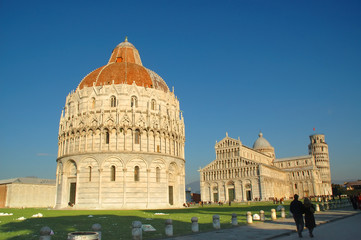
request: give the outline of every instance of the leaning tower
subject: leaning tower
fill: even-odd
[[[330,166],[328,147],[327,143],[325,141],[325,136],[322,134],[315,134],[310,136],[309,153],[310,154],[314,156],[315,162],[316,167],[319,169],[321,176],[322,184],[322,188],[321,190],[322,194],[327,195],[332,195],[331,179]]]

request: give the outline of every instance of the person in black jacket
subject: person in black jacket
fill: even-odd
[[[310,237],[313,238],[313,230],[316,226],[314,215],[315,209],[314,205],[311,202],[308,198],[306,198],[304,199],[305,215],[305,225],[307,229],[308,227]]]
[[[291,203],[290,206],[290,210],[293,215],[294,220],[296,224],[298,234],[301,239],[302,237],[302,232],[304,228],[304,224],[303,215],[305,211],[304,206],[298,199],[300,197],[296,194],[294,195],[294,199]]]

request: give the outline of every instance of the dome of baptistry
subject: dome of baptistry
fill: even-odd
[[[98,86],[114,84],[133,84],[133,81],[138,86],[150,88],[153,88],[167,92],[170,91],[162,78],[154,72],[144,67],[143,67],[138,50],[126,39],[125,41],[116,46],[112,53],[107,65],[101,67],[88,74],[81,82],[78,87],[78,89],[82,89],[87,86]]]
[[[70,207],[75,209],[158,208],[180,207],[185,201],[185,163],[184,154],[185,132],[184,120],[179,106],[179,102],[173,91],[171,92],[163,79],[156,73],[143,66],[138,50],[127,39],[123,42],[117,45],[114,49],[107,64],[92,71],[83,78],[77,88],[66,97],[65,107],[61,115],[59,127],[57,169],[57,191],[56,208],[63,208]]]

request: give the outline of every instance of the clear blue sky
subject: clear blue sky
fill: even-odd
[[[113,48],[127,36],[139,51],[144,66],[155,71],[164,78],[170,88],[174,87],[184,113],[186,128],[186,183],[200,179],[197,169],[215,159],[214,144],[228,133],[230,137],[240,138],[244,145],[252,147],[260,130],[275,149],[277,158],[304,155],[308,154],[309,135],[314,133],[324,133],[329,147],[333,183],[361,177],[361,1],[166,1],[20,1],[0,0],[0,79],[1,83],[0,106],[0,179],[29,176],[55,178],[58,128],[60,115],[68,93],[76,88],[83,77],[94,69],[106,64]]]

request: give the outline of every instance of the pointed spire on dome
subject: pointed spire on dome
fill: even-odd
[[[128,42],[128,37],[126,35],[124,42]]]

